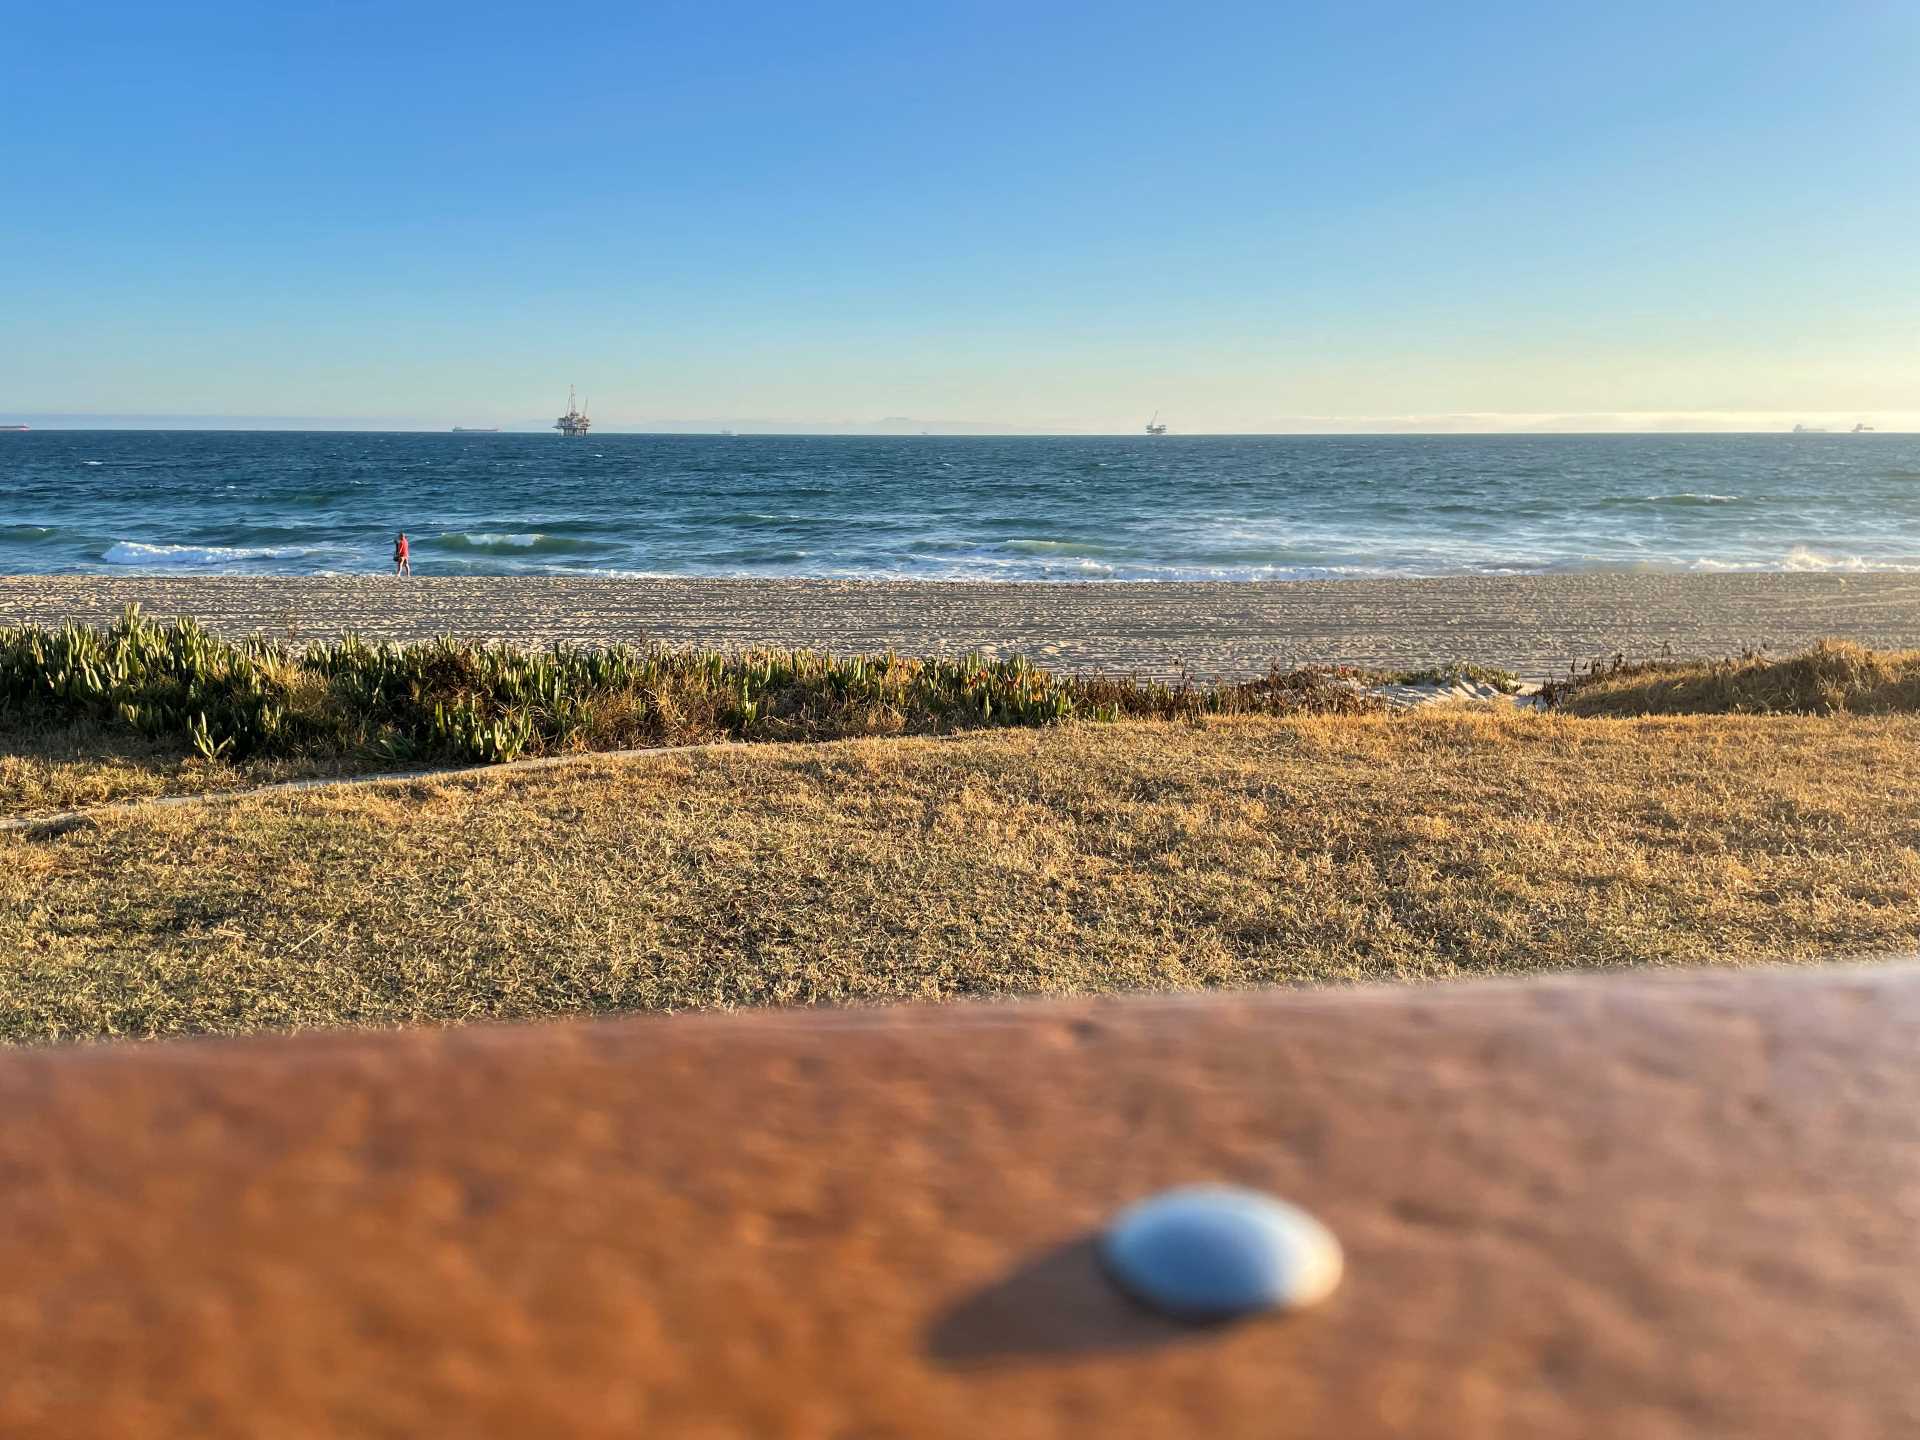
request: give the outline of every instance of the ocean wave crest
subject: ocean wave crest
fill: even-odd
[[[436,536],[419,538],[423,548],[460,553],[495,554],[533,553],[538,554],[586,554],[603,553],[612,547],[603,542],[540,533],[450,532]]]
[[[1712,506],[1739,503],[1745,498],[1741,495],[1712,492],[1673,492],[1638,496],[1623,495],[1599,497],[1586,503],[1591,507],[1600,509],[1637,508],[1648,506],[1677,506],[1681,507]]]
[[[1111,547],[1090,541],[1020,538],[1003,542],[1001,549],[1020,554],[1044,557],[1058,556],[1063,558],[1104,556],[1111,553]]]

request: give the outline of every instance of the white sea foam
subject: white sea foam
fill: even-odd
[[[121,541],[109,547],[100,558],[111,564],[163,568],[215,567],[251,561],[299,558],[312,552],[306,546],[238,547],[176,545]]]
[[[535,573],[596,578],[644,580],[669,580],[690,578],[686,572],[599,567],[562,569],[551,567]]]
[[[1920,571],[1920,556],[1871,559],[1860,555],[1823,553],[1806,546],[1794,546],[1783,557],[1748,561],[1702,557],[1695,559],[1689,569],[1706,572],[1826,572],[1905,573]]]
[[[1804,546],[1796,546],[1791,549],[1781,564],[1781,568],[1788,571],[1817,571],[1838,570],[1842,571],[1909,570],[1916,568],[1914,560],[1873,560],[1857,555],[1841,555],[1825,554]]]

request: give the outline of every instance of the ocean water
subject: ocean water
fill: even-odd
[[[416,573],[791,576],[1053,581],[1312,578],[1532,573],[1587,570],[1920,570],[1920,437],[1901,435],[1018,438],[877,438],[502,434],[47,431],[0,435],[0,573],[327,573],[386,570],[395,529],[409,531]]]

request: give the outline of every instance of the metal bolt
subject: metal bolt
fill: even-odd
[[[1310,1213],[1256,1191],[1217,1184],[1175,1188],[1133,1205],[1116,1217],[1102,1236],[1101,1251],[1111,1276],[1121,1288],[1150,1307],[1186,1320],[1221,1320],[1268,1310],[1290,1310],[1318,1303],[1338,1286],[1344,1265],[1336,1237]]]

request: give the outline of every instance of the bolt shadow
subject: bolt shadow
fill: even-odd
[[[948,1369],[967,1369],[1168,1346],[1204,1340],[1219,1326],[1181,1322],[1153,1313],[1125,1295],[1108,1277],[1093,1238],[1083,1238],[1053,1249],[958,1302],[933,1320],[925,1333],[925,1351],[935,1364]]]

